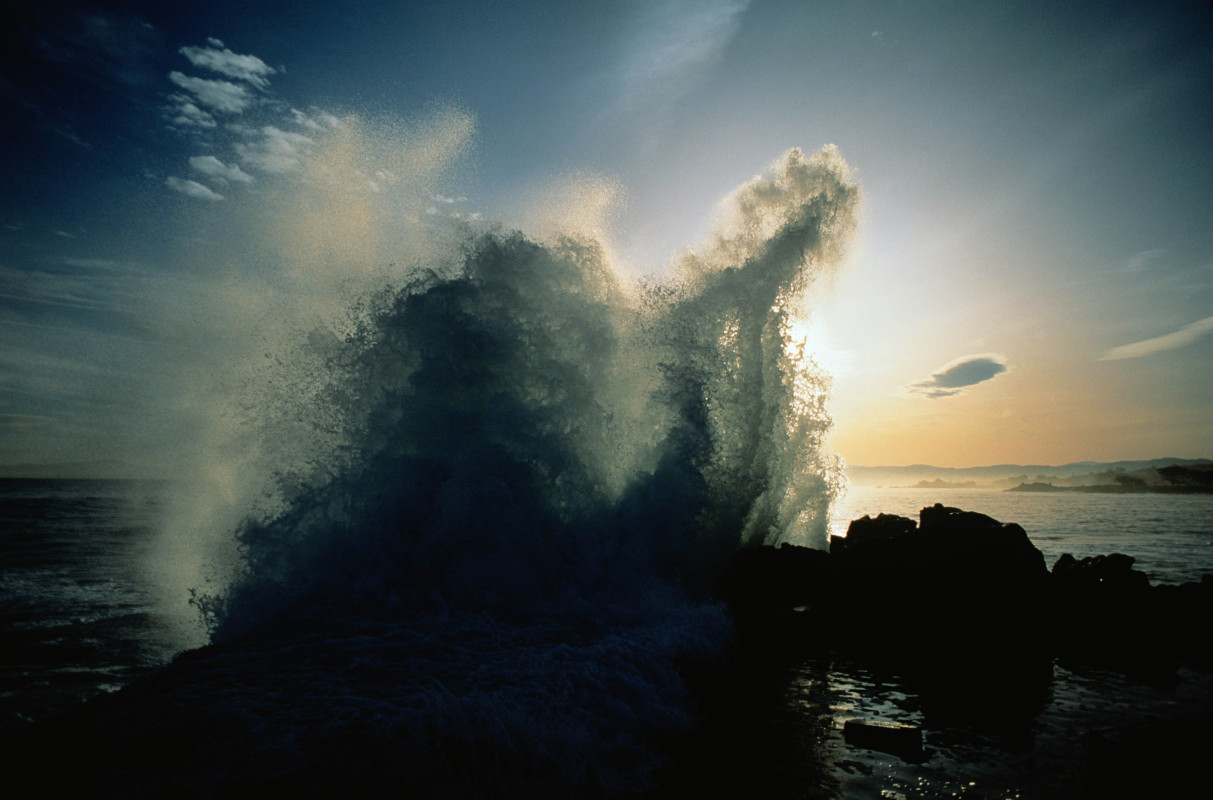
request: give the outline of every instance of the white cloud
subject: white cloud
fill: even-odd
[[[179,52],[183,55],[194,65],[250,84],[260,89],[268,88],[269,82],[267,76],[275,74],[276,70],[256,56],[237,54],[223,46],[222,42],[216,39],[209,39],[210,47],[182,47]]]
[[[1185,326],[1177,331],[1161,336],[1113,348],[1107,351],[1099,360],[1104,361],[1130,359],[1152,355],[1156,353],[1183,347],[1193,343],[1213,331],[1213,317],[1208,317]]]
[[[291,109],[290,114],[294,123],[300,127],[319,132],[335,129],[341,126],[341,122],[337,117],[330,113],[314,109],[309,113],[296,109]]]
[[[1005,358],[997,354],[976,354],[958,358],[939,368],[928,377],[901,387],[900,393],[906,396],[933,399],[948,397],[963,393],[969,387],[991,379],[1009,370]]]
[[[192,197],[214,201],[219,201],[225,198],[204,185],[192,180],[178,178],[171,176],[165,179],[166,185],[175,191]]]
[[[168,77],[174,84],[192,93],[200,104],[223,113],[238,114],[246,110],[253,103],[253,97],[247,88],[230,81],[205,79],[189,76],[173,70]]]
[[[172,120],[173,124],[186,127],[215,128],[217,123],[214,117],[208,112],[198,107],[189,97],[182,95],[174,95],[169,98],[175,103],[174,111],[176,115]]]
[[[314,140],[302,134],[282,130],[274,126],[266,126],[260,130],[262,137],[258,142],[237,144],[235,149],[246,166],[268,172],[279,173],[293,171],[301,166],[302,159],[313,144]]]
[[[228,165],[213,156],[195,156],[190,159],[190,164],[192,168],[203,174],[223,182],[231,181],[241,183],[251,183],[254,179],[234,164]]]

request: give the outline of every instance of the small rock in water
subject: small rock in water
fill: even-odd
[[[898,756],[907,762],[920,763],[926,760],[922,745],[921,729],[915,726],[889,722],[856,720],[845,721],[843,731],[845,740],[850,746],[874,750]]]

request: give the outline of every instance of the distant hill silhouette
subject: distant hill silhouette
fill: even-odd
[[[920,464],[904,466],[848,466],[847,474],[852,483],[858,485],[915,488],[963,488],[1008,489],[1024,484],[1047,484],[1055,488],[1067,488],[1097,486],[1128,486],[1124,482],[1142,481],[1145,487],[1181,486],[1196,486],[1213,474],[1213,459],[1160,458],[1149,460],[1109,462],[1082,461],[1059,465],[1018,465],[1010,464],[965,468],[951,468]]]

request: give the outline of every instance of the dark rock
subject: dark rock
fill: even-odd
[[[749,638],[769,638],[773,642],[795,644],[786,638],[791,626],[804,627],[822,619],[834,584],[832,563],[829,554],[824,551],[784,543],[779,548],[767,546],[745,548],[736,552],[718,581],[718,594],[730,605],[738,625],[740,634]]]
[[[875,750],[897,756],[910,763],[921,763],[927,759],[922,746],[922,735],[920,727],[881,721],[848,720],[844,724],[843,732],[845,741],[853,747]]]
[[[840,624],[869,640],[878,638],[901,644],[935,646],[940,638],[953,638],[961,629],[979,637],[999,639],[1009,633],[1019,634],[1033,625],[1041,607],[1042,591],[1048,576],[1043,557],[1019,525],[1005,525],[985,515],[938,505],[921,510],[921,524],[915,529],[907,518],[886,516],[857,520],[851,528],[861,536],[857,541],[835,549],[837,596],[841,600],[833,610]]]
[[[917,525],[913,520],[900,516],[881,513],[875,519],[867,515],[850,523],[845,537],[831,536],[831,552],[839,552],[844,549],[857,547],[873,541],[885,541],[911,535],[916,531]]]
[[[1021,526],[1002,523],[986,515],[936,504],[921,510],[918,526],[909,518],[885,514],[853,520],[845,537],[832,537],[830,553],[792,546],[749,548],[736,553],[719,582],[720,594],[732,608],[741,638],[753,637],[786,649],[797,640],[845,644],[856,652],[897,653],[940,668],[952,660],[976,660],[1026,669],[1057,654],[1065,658],[1121,668],[1152,680],[1174,674],[1179,658],[1213,666],[1213,640],[1203,634],[1213,624],[1213,577],[1176,587],[1152,587],[1144,573],[1133,569],[1134,558],[1117,553],[1078,560],[1067,554],[1058,559],[1051,572]]]
[[[1101,592],[1104,600],[1110,593],[1139,593],[1149,588],[1148,577],[1142,572],[1132,569],[1135,558],[1119,553],[1084,558],[1080,562],[1068,553],[1062,555],[1054,565],[1051,573],[1054,589],[1064,592]]]
[[[1173,640],[1157,623],[1155,609],[1157,598],[1145,574],[1132,568],[1135,559],[1124,554],[1114,553],[1080,559],[1064,553],[1054,565],[1050,578],[1053,631],[1059,653],[1068,659],[1091,663],[1114,664],[1145,676],[1149,673],[1172,674],[1178,657]]]

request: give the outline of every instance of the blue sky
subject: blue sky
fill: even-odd
[[[57,3],[6,13],[0,93],[6,119],[0,221],[0,465],[116,459],[139,462],[165,439],[154,400],[179,378],[195,347],[167,325],[163,302],[206,271],[207,258],[286,258],[263,243],[254,201],[280,178],[307,168],[310,135],[351,114],[375,121],[372,129],[418,148],[429,120],[443,120],[441,168],[425,175],[427,201],[470,217],[532,227],[562,191],[588,206],[627,274],[663,274],[668,257],[707,235],[718,200],[795,145],[810,151],[833,142],[855,170],[865,198],[861,230],[848,264],[816,297],[804,333],[834,376],[835,447],[852,463],[968,465],[1211,455],[1213,446],[1213,14],[1207,3],[882,2],[845,4],[712,0],[704,2],[504,3]]]

